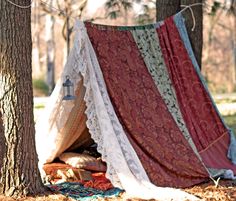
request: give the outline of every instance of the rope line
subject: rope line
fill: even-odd
[[[15,3],[10,0],[6,0],[7,2],[19,8],[26,9],[30,8],[32,5],[33,0],[31,0],[30,4],[25,6],[19,5]]]
[[[201,6],[199,5],[203,6],[205,4],[203,3],[193,3],[195,4],[187,5],[181,5],[181,7],[185,7],[178,13],[181,13],[186,10],[189,9],[190,10],[193,22],[193,27],[192,25],[191,31],[194,31],[196,26],[196,21],[192,7],[197,6]]]
[[[198,6],[202,5],[203,7],[204,3],[193,3],[195,4],[187,5],[181,5],[181,7],[185,7],[180,11],[178,12],[181,13],[188,9],[190,10],[192,16],[193,22],[193,26],[191,30],[194,31],[194,30],[196,26],[196,20],[194,14],[194,13],[191,7]],[[70,18],[77,19],[74,17],[70,16],[65,13],[66,12],[53,6],[45,1],[41,0],[39,0],[40,2],[49,8],[53,9],[59,13],[60,16],[60,14],[68,18]],[[5,0],[9,3],[19,8],[26,9],[30,8],[32,6],[33,0],[31,0],[30,4],[25,6],[19,5],[15,3],[10,0]]]
[[[179,10],[180,13],[184,11],[189,8],[196,6],[202,6],[206,4],[204,3],[193,3],[195,4],[185,5],[181,5],[181,7],[186,7],[184,8],[180,11]]]

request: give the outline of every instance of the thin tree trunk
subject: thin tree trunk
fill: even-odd
[[[188,33],[194,53],[200,68],[201,68],[202,62],[202,56],[203,36],[203,7],[202,5],[192,6],[191,8],[193,12],[195,20],[195,27],[193,31],[192,30],[193,26],[193,22],[194,22],[189,8],[187,10],[183,12],[183,16],[185,17],[186,21],[185,21]],[[181,5],[189,5],[197,3],[202,3],[205,1],[201,0],[181,0]]]
[[[166,18],[175,14],[179,11],[180,11],[180,0],[156,0],[156,20],[159,21],[164,20]]]
[[[39,2],[37,1],[33,1],[34,7],[34,19],[33,21],[34,23],[32,27],[34,31],[32,35],[33,37],[33,48],[32,52],[33,56],[33,74],[34,78],[37,78],[42,76],[42,69],[40,61],[40,9]]]
[[[70,21],[69,17],[66,17],[66,40],[67,54],[67,58],[68,58],[70,50]]]
[[[69,18],[71,11],[71,6],[70,1],[66,0],[65,1],[65,5],[66,19],[65,24],[66,32],[65,36],[66,34],[66,49],[67,47],[66,54],[66,58],[68,58],[70,50],[70,38],[71,34],[70,27],[70,18]]]
[[[5,144],[0,143],[1,149],[5,149],[3,157],[3,163],[0,164],[0,194],[4,194],[8,196],[19,196],[29,194],[35,194],[43,191],[44,190],[38,169],[38,162],[35,145],[34,136],[35,132],[34,128],[33,111],[32,69],[31,62],[31,52],[32,48],[31,35],[31,9],[22,9],[12,5],[6,1],[0,1],[0,85],[0,112],[2,115],[1,120],[4,126],[0,126],[0,130],[1,139],[5,139]],[[15,3],[23,5],[29,5],[31,1],[29,0],[16,0]]]
[[[70,38],[72,31],[70,27],[70,19],[69,17],[71,13],[71,2],[69,0],[65,0],[65,15],[66,13],[65,23],[64,23],[62,32],[63,36],[66,41],[66,45],[64,49],[64,60],[63,64],[65,65],[66,62],[68,58],[70,51],[70,45],[71,41]]]
[[[233,27],[234,36],[233,41],[234,39],[233,46],[233,53],[234,65],[233,63],[234,69],[234,85],[236,82],[236,72],[235,74],[236,70],[236,0],[234,0],[233,5],[232,3],[233,14],[234,20],[233,18],[234,22],[234,29]]]
[[[51,94],[55,86],[55,75],[54,77],[55,68],[54,70],[55,64],[55,50],[54,33],[54,20],[55,22],[54,16],[49,13],[48,13],[46,17],[46,33],[47,51],[47,82],[49,89],[49,94]],[[50,5],[52,5],[52,0],[50,1]]]

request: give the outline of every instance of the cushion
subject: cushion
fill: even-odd
[[[59,156],[59,159],[67,164],[72,166],[72,167],[89,170],[93,171],[104,172],[106,171],[106,165],[101,160],[97,159],[96,158],[86,154],[82,154],[70,152],[65,152]]]

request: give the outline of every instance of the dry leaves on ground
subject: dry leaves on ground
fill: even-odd
[[[201,198],[205,201],[236,201],[236,181],[224,180],[226,181],[220,181],[218,186],[217,186],[212,182],[210,182],[195,186],[191,188],[185,189],[186,192],[193,194]],[[0,196],[0,201],[73,201],[73,199],[67,197],[62,195],[56,194],[51,194],[47,195],[34,197],[27,197],[15,199],[2,196]],[[122,197],[114,198],[98,199],[98,201],[121,201],[125,199],[121,196]],[[128,200],[131,201],[143,201],[145,200],[137,199]],[[153,200],[148,200],[151,201],[155,201]]]

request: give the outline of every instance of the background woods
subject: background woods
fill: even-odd
[[[236,2],[232,0],[219,1],[181,0],[176,1],[160,0],[137,0],[133,1],[125,0],[102,0],[98,1],[86,0],[46,0],[32,1],[32,9],[20,9],[5,1],[0,1],[0,52],[1,56],[0,77],[0,162],[1,166],[0,175],[0,194],[15,196],[38,193],[44,191],[37,166],[37,155],[35,149],[33,111],[33,96],[46,96],[51,93],[66,61],[73,43],[73,25],[76,18],[83,20],[89,20],[99,23],[114,25],[133,25],[151,23],[163,19],[176,13],[186,6],[195,3],[205,3],[204,7],[196,6],[192,8],[194,19],[189,8],[183,13],[186,17],[186,21],[193,47],[200,65],[202,60],[202,71],[212,92],[220,93],[229,92],[235,92],[236,76]],[[15,0],[17,4],[29,5],[31,0]],[[196,24],[195,31],[191,30],[195,19]],[[33,79],[34,95],[32,87],[32,74]]]
[[[83,20],[91,20],[97,23],[101,23],[115,25],[125,25],[144,24],[153,22],[164,19],[165,17],[170,16],[184,8],[185,6],[197,3],[205,3],[204,7],[198,6],[192,7],[195,21],[195,30],[191,31],[194,24],[190,8],[182,13],[187,18],[186,22],[188,30],[197,59],[198,63],[203,66],[202,71],[207,81],[211,91],[215,93],[234,92],[236,79],[235,44],[236,37],[235,14],[235,2],[221,0],[217,1],[210,0],[206,1],[198,0],[165,1],[137,0],[133,1],[125,0],[120,1],[116,0],[102,0],[97,3],[91,0],[84,0],[76,1],[70,0],[64,1],[60,0],[54,1],[33,1],[32,18],[33,54],[33,72],[35,95],[50,94],[65,62],[73,41],[72,29],[76,17]]]

